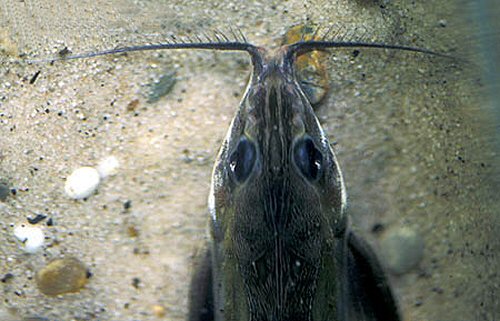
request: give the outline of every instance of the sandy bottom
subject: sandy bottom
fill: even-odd
[[[237,107],[250,70],[245,54],[177,51],[133,54],[48,64],[2,64],[0,71],[0,181],[11,190],[0,204],[0,320],[18,320],[32,316],[56,320],[185,320],[187,305],[187,292],[193,259],[207,241],[207,200],[212,166],[224,134]],[[477,97],[481,83],[467,65],[444,59],[382,51],[361,50],[358,56],[350,50],[332,53],[329,61],[331,82],[330,94],[317,113],[329,134],[345,176],[354,228],[382,254],[380,243],[386,234],[410,227],[425,243],[423,259],[408,273],[390,276],[406,320],[494,320],[500,318],[498,259],[499,240],[498,203],[495,194],[498,165],[493,147],[495,137],[487,108]],[[241,28],[254,44],[274,45],[286,28],[308,19],[323,24],[340,23],[364,40],[371,40],[371,34],[386,42],[401,42],[441,50],[453,50],[465,27],[451,5],[414,4],[398,5],[367,1],[337,2],[333,1],[305,4],[299,0],[266,4],[224,1],[193,6],[181,1],[164,4],[121,0],[112,5],[62,1],[58,7],[27,1],[0,6],[0,55],[9,59],[18,49],[34,56],[34,48],[44,57],[67,46],[74,52],[114,47],[119,43],[144,42],[140,35],[166,33],[188,34],[232,25]],[[92,277],[79,293],[50,297],[39,292],[34,275],[53,259],[74,256],[86,265]],[[84,200],[70,200],[64,193],[65,178],[77,167],[94,166],[111,155],[120,161],[116,173],[102,180],[97,193]],[[46,234],[45,246],[34,254],[24,253],[15,239],[12,226],[40,213],[47,218],[37,224]],[[177,80],[172,90],[155,103],[147,103],[151,83],[174,70]]]

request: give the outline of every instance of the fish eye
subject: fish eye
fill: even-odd
[[[239,141],[237,146],[230,156],[229,161],[229,168],[232,173],[234,178],[237,183],[243,183],[250,175],[256,161],[256,151],[255,144],[247,138],[244,135]]]
[[[303,176],[310,181],[314,181],[319,178],[319,176],[323,163],[323,158],[322,154],[315,145],[312,139],[306,136],[298,140],[295,144],[293,151],[293,158],[294,162],[300,171]]]

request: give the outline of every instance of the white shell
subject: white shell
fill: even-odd
[[[119,168],[119,163],[118,159],[114,156],[108,156],[100,161],[97,167],[97,170],[102,178],[105,178],[111,175],[117,174],[116,173],[118,166]]]
[[[18,224],[14,229],[14,236],[22,243],[22,247],[26,252],[31,253],[35,253],[43,246],[45,237],[42,229],[36,226],[32,226],[28,224]]]
[[[66,179],[65,190],[66,194],[71,198],[76,199],[82,199],[88,197],[94,193],[98,186],[100,182],[100,177],[99,173],[95,168],[91,167],[82,167],[77,169]]]

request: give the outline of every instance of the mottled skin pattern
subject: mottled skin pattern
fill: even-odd
[[[252,53],[253,74],[239,109],[231,125],[214,168],[212,187],[209,203],[213,243],[205,260],[192,280],[190,320],[298,321],[343,320],[399,320],[398,311],[382,270],[369,248],[349,231],[346,213],[346,195],[340,168],[307,97],[299,84],[294,70],[295,54],[291,53],[288,46],[284,46],[272,55],[260,48]]]

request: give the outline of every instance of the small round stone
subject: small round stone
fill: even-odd
[[[77,169],[66,179],[65,190],[66,194],[71,198],[76,199],[82,199],[88,197],[94,193],[98,186],[100,182],[100,175],[98,171],[94,168],[90,167],[82,167]]]
[[[441,28],[442,26],[443,28],[447,26],[448,22],[446,21],[448,20],[442,19],[438,22]]]
[[[423,256],[424,246],[424,242],[417,232],[407,227],[404,227],[399,229],[388,231],[381,242],[381,253],[389,270],[396,274],[402,274],[406,273],[418,265]]]
[[[153,308],[153,313],[156,317],[161,318],[165,316],[166,315],[166,311],[164,307],[160,305],[154,305]]]
[[[24,251],[28,253],[35,253],[43,246],[45,238],[43,231],[40,227],[31,225],[26,223],[22,223],[24,224],[19,224],[14,227],[14,236],[19,240]]]
[[[44,294],[52,296],[69,293],[79,292],[84,287],[87,282],[87,270],[84,264],[76,258],[72,257],[67,257],[69,258],[58,259],[51,262],[38,272],[36,276],[36,282],[39,289]]]
[[[97,167],[97,170],[102,178],[105,178],[112,175],[116,174],[117,170],[119,166],[119,162],[117,158],[114,156],[108,156],[100,161]]]

